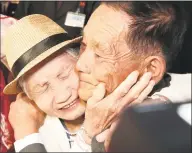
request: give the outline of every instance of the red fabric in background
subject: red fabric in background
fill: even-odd
[[[6,73],[9,73],[7,69],[5,68],[0,67],[0,152],[6,152],[10,149],[13,144],[14,140],[14,137],[13,130],[8,120],[8,116],[10,105],[11,102],[15,100],[15,96],[11,96],[5,95],[3,94],[3,90],[6,85],[6,81],[5,80],[9,81],[9,79],[8,78],[12,79],[9,77],[7,78],[3,78],[5,77],[5,73],[4,69],[6,69]],[[5,35],[7,28],[14,24],[17,20],[11,17],[10,17],[0,14],[0,21],[1,27],[0,25],[1,31],[1,43],[3,40],[3,36]],[[1,50],[0,54],[1,60],[5,58],[4,52],[6,51],[2,50]],[[2,64],[1,62],[0,64]]]
[[[8,120],[8,115],[11,101],[7,95],[3,94],[3,89],[5,86],[5,79],[3,73],[3,72],[0,68],[0,139],[1,137],[0,146],[0,152],[7,152],[13,144],[14,140],[14,138],[13,129],[12,129],[10,124]]]

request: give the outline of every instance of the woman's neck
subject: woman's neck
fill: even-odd
[[[69,121],[65,120],[64,123],[68,131],[73,133],[79,130],[81,126],[83,123],[84,119],[84,115],[75,120]]]

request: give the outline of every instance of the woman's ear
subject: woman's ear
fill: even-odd
[[[151,72],[152,74],[152,80],[154,80],[156,84],[157,83],[158,83],[162,78],[166,70],[166,63],[164,58],[160,56],[150,56],[146,58],[144,62],[145,68],[144,67],[144,72]]]

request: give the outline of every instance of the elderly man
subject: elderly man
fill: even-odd
[[[184,20],[183,7],[182,9],[176,5],[171,4],[167,2],[120,2],[113,3],[107,2],[100,5],[93,14],[84,30],[84,35],[81,47],[81,55],[78,61],[77,66],[80,80],[79,93],[80,98],[87,102],[87,106],[85,114],[84,128],[84,132],[83,136],[86,143],[91,144],[91,138],[110,126],[119,114],[128,104],[124,97],[118,104],[110,99],[108,95],[113,92],[116,88],[132,71],[137,69],[140,73],[134,73],[135,77],[141,76],[146,72],[151,72],[153,79],[149,84],[154,84],[155,80],[157,86],[151,95],[156,95],[164,100],[169,99],[172,101],[177,99],[172,99],[167,95],[160,96],[161,94],[160,90],[169,86],[170,77],[165,74],[166,70],[170,66],[171,58],[175,55],[178,48],[180,48],[184,33],[186,30],[186,23]],[[130,87],[134,84],[128,83],[125,94],[129,97],[133,97],[137,99],[139,97],[140,92]],[[108,103],[104,102],[103,98],[106,94],[106,99],[109,99]],[[136,82],[136,87],[140,87],[139,82],[143,80],[142,78],[137,84]],[[168,39],[172,39],[173,37],[175,41],[165,41]],[[97,94],[99,90],[104,93],[100,94]],[[180,11],[180,17],[178,14]],[[128,94],[127,92],[131,88]],[[105,90],[103,90],[105,85]]]
[[[172,62],[178,53],[183,41],[184,34],[186,30],[186,13],[180,2],[104,2],[95,10],[84,29],[81,47],[81,54],[76,66],[77,70],[79,73],[80,82],[79,93],[80,98],[86,101],[91,97],[92,93],[91,88],[93,88],[101,82],[105,84],[107,94],[111,93],[126,77],[130,73],[134,70],[138,70],[141,75],[147,72],[152,72],[152,80],[154,80],[157,85],[156,86],[151,94],[159,96],[171,84],[169,83],[176,79],[166,74],[170,67]],[[94,108],[88,109],[85,114],[87,119],[84,124],[84,126],[88,133],[91,137],[99,133],[113,122],[105,118],[107,116],[112,119],[115,115],[115,110],[106,114],[106,112],[91,117],[87,116],[87,112],[103,109],[99,105],[95,105]],[[166,94],[162,98],[175,102],[177,99],[182,101],[187,99],[180,97],[179,92],[175,92],[174,90],[168,90]],[[86,124],[89,119],[93,121],[92,126]],[[189,84],[187,91],[187,93],[190,93],[191,89]],[[118,103],[115,108],[120,108],[121,103]],[[102,126],[98,126],[98,121]],[[98,120],[99,116],[103,119]],[[88,102],[87,108],[89,108],[89,104]],[[138,93],[135,93],[137,98]]]

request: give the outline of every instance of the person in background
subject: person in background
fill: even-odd
[[[19,2],[20,1],[1,1],[0,3],[0,7],[1,9],[0,14],[6,15],[12,17],[14,16],[17,6]]]
[[[18,19],[31,14],[42,14],[50,18],[57,23],[66,30],[71,38],[74,38],[81,35],[82,28],[84,27],[93,11],[97,8],[100,3],[99,1],[62,1],[58,0],[60,1],[20,1],[19,3],[14,17]]]
[[[0,14],[2,14],[6,15],[7,14],[7,10],[10,2],[8,1],[1,1],[0,4],[1,8],[0,12],[1,10]]]
[[[14,135],[13,130],[8,120],[8,115],[10,107],[11,102],[16,100],[14,95],[5,95],[3,92],[4,87],[13,79],[12,75],[9,70],[9,69],[5,56],[4,52],[1,48],[1,52],[0,70],[0,126],[0,152],[6,152],[12,148],[14,141]],[[3,39],[7,30],[7,28],[11,26],[16,23],[16,20],[14,18],[4,15],[1,14],[0,16],[1,30],[1,43],[3,43]],[[2,49],[2,46],[1,47]]]
[[[13,17],[15,16],[15,14],[19,1],[18,0],[14,1],[16,0],[13,1],[11,0],[8,7],[7,12],[6,16],[7,15]]]
[[[168,72],[174,73],[178,73],[183,74],[188,73],[192,73],[192,1],[181,1],[183,4],[185,8],[187,13],[188,24],[187,28],[188,27],[184,37],[184,41],[181,49],[176,59],[173,63],[173,65],[170,71]]]
[[[14,140],[14,135],[13,130],[9,122],[8,117],[9,112],[10,108],[11,101],[14,101],[15,99],[15,97],[9,95],[5,95],[3,92],[4,87],[6,86],[7,78],[9,74],[9,72],[7,68],[6,68],[2,62],[0,62],[0,126],[0,152],[6,152],[13,146]]]

